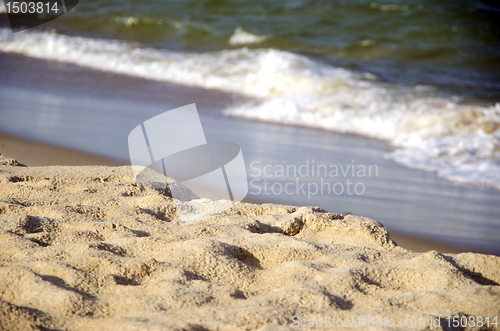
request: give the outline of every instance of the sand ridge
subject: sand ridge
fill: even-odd
[[[52,329],[73,330],[276,330],[294,329],[292,318],[317,319],[329,316],[345,319],[362,316],[374,318],[424,319],[427,327],[432,316],[500,316],[500,257],[469,253],[462,254],[416,253],[398,247],[380,223],[365,217],[327,213],[319,208],[267,204],[259,205],[240,203],[223,213],[193,224],[181,226],[175,216],[175,206],[168,190],[145,187],[134,183],[130,167],[87,166],[83,167],[24,167],[14,160],[0,156],[0,330]]]

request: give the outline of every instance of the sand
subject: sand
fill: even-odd
[[[0,132],[0,154],[7,155],[28,166],[66,165],[102,165],[115,166],[125,164],[125,162],[108,157],[100,156],[84,152],[58,146],[43,143],[7,134]]]
[[[23,167],[16,160],[0,157],[0,330],[52,329],[79,330],[275,330],[297,329],[293,325],[326,322],[331,318],[353,321],[362,329],[370,329],[366,323],[362,324],[363,316],[372,320],[371,329],[385,329],[372,325],[377,321],[400,323],[401,319],[422,320],[426,324],[413,328],[429,330],[431,321],[441,317],[441,326],[432,329],[446,329],[446,316],[480,316],[492,319],[500,314],[500,257],[473,253],[443,254],[433,251],[418,253],[399,247],[380,223],[361,216],[332,214],[315,207],[298,207],[279,205],[238,203],[224,213],[181,227],[176,216],[174,204],[166,190],[143,187],[134,183],[130,167],[74,166]]]
[[[115,166],[129,164],[129,161],[119,160],[113,158],[100,156],[75,150],[31,140],[0,132],[0,153],[8,156],[17,160],[21,163],[28,166],[72,165],[100,165]],[[417,252],[426,252],[430,250],[435,250],[442,253],[460,253],[470,251],[463,247],[452,246],[433,240],[423,239],[393,231],[391,231],[391,237],[401,246]],[[264,203],[247,197],[243,202],[256,203]]]

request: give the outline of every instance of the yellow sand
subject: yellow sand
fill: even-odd
[[[186,226],[180,226],[175,216],[175,206],[165,190],[142,187],[134,183],[130,167],[21,167],[13,160],[0,157],[0,330],[57,329],[82,330],[297,330],[293,325],[332,318],[358,321],[361,315],[374,320],[393,320],[397,324],[402,319],[424,319],[425,325],[413,329],[430,329],[430,320],[441,317],[443,327],[448,316],[465,316],[500,317],[500,257],[469,253],[446,256],[437,252],[417,253],[398,247],[379,223],[368,218],[327,213],[318,208],[271,205],[237,204],[223,214]],[[364,323],[359,329],[384,330]]]

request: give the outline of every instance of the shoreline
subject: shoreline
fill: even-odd
[[[91,165],[114,166],[126,165],[127,161],[122,161],[112,158],[49,144],[20,137],[0,132],[0,153],[6,157],[15,159],[19,162],[29,167],[48,166],[60,165],[63,166],[80,166]],[[458,253],[469,252],[469,250],[420,237],[416,237],[394,231],[390,231],[391,238],[402,247],[417,252],[425,252],[433,250],[443,253]],[[258,204],[267,203],[253,199],[245,198],[243,202]]]
[[[117,159],[76,150],[64,147],[53,145],[38,141],[32,140],[2,132],[0,132],[0,153],[7,157],[15,159],[22,164],[30,167],[37,166],[53,166],[57,165],[72,166],[94,165],[111,166],[116,166],[125,165],[125,162]]]
[[[386,143],[362,137],[293,126],[286,126],[221,115],[221,110],[241,101],[240,96],[199,88],[195,88],[98,71],[73,65],[28,58],[20,55],[0,53],[1,72],[8,78],[0,84],[0,131],[30,139],[122,160],[128,160],[127,135],[137,124],[164,112],[187,104],[196,103],[207,140],[236,142],[242,148],[247,167],[255,161],[261,161],[262,166],[284,164],[299,166],[310,160],[315,160],[316,164],[350,165],[355,160],[356,164],[377,165],[381,173],[375,177],[326,177],[332,186],[352,178],[367,188],[364,195],[330,194],[309,195],[295,190],[293,195],[260,193],[252,187],[248,196],[255,201],[302,206],[318,206],[330,212],[350,213],[375,219],[391,230],[416,237],[425,238],[452,246],[466,247],[470,251],[500,255],[500,246],[497,239],[500,232],[498,221],[500,191],[481,187],[453,182],[440,178],[434,173],[408,168],[383,157],[392,150]],[[263,180],[267,179],[278,185],[286,185],[285,178],[258,176],[247,168],[248,175],[263,188]],[[299,179],[305,185],[313,184],[320,179],[310,176]],[[9,67],[18,67],[15,73]]]
[[[500,62],[494,51],[500,44],[493,34],[495,9],[482,0],[462,6],[362,3],[352,5],[308,2],[244,4],[221,1],[198,4],[171,2],[86,4],[39,28],[13,34],[0,2],[0,218],[0,330],[238,330],[279,331],[312,328],[446,330],[499,330],[500,304],[500,140],[500,80]],[[474,103],[474,97],[495,101],[493,107]],[[28,20],[22,7],[11,19]]]

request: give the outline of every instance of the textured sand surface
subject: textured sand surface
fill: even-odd
[[[21,167],[13,160],[0,157],[0,330],[52,329],[85,330],[293,330],[293,316],[308,320],[329,316],[346,320],[366,316],[372,319],[425,319],[427,330],[432,316],[500,316],[500,257],[469,253],[454,255],[443,255],[436,252],[414,253],[397,246],[382,225],[368,218],[327,213],[317,208],[270,205],[237,204],[224,213],[190,225],[180,226],[176,218],[174,203],[165,190],[142,187],[135,184],[129,167]]]

